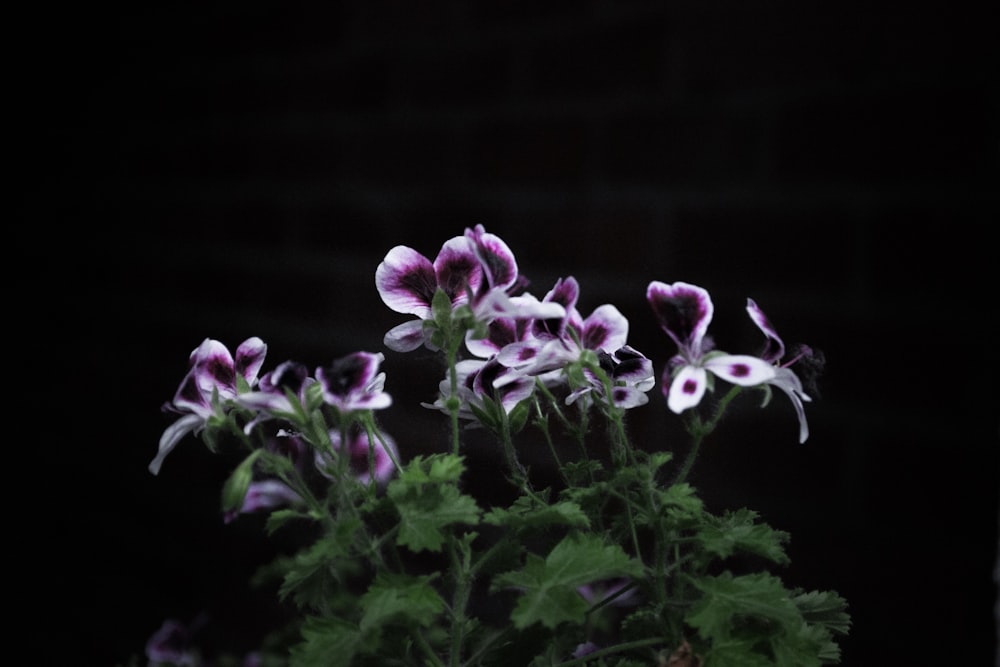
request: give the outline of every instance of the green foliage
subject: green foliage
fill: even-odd
[[[405,625],[418,625],[427,626],[433,623],[436,616],[444,610],[445,604],[436,590],[430,586],[431,576],[414,577],[407,575],[384,574],[379,576],[359,601],[363,612],[360,622],[360,629],[366,632],[393,622]]]
[[[591,525],[589,518],[579,505],[573,502],[561,501],[548,504],[539,502],[536,496],[523,496],[516,499],[510,508],[494,508],[483,517],[485,523],[508,528],[517,531],[528,529],[550,528],[556,526],[563,526],[577,528],[587,528]]]
[[[604,579],[626,576],[640,576],[643,568],[641,563],[629,557],[619,546],[607,543],[596,535],[574,533],[561,540],[544,559],[530,553],[523,569],[498,576],[494,581],[493,589],[514,588],[520,592],[520,598],[511,616],[516,628],[523,628],[536,622],[553,629],[563,621],[582,623],[588,606],[577,590],[580,586]]]
[[[727,558],[738,552],[758,555],[778,564],[786,564],[790,561],[782,546],[790,539],[787,533],[775,530],[766,524],[756,523],[759,515],[755,512],[744,508],[734,512],[727,511],[720,517],[705,515],[704,522],[698,530],[698,537],[706,551],[721,558]]]
[[[783,667],[811,667],[839,661],[839,652],[832,643],[833,627],[842,628],[845,621],[842,602],[836,595],[819,593],[796,597],[778,577],[765,572],[738,576],[726,572],[720,575],[697,578],[693,583],[703,595],[691,608],[684,620],[711,646],[705,654],[711,665],[739,665],[756,664]],[[803,608],[808,610],[810,616],[803,615]]]
[[[434,455],[427,458],[417,457],[401,472],[400,477],[389,484],[387,492],[399,514],[399,528],[397,543],[414,551],[440,551],[445,540],[448,528],[454,524],[478,524],[481,511],[472,497],[461,493],[457,485],[464,468],[461,457],[450,455]]]

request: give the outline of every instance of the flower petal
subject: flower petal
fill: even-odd
[[[260,337],[251,337],[242,342],[237,348],[234,359],[234,371],[241,376],[252,386],[256,383],[259,371],[263,364],[268,347]]]
[[[147,468],[153,475],[157,475],[165,458],[176,446],[183,437],[195,430],[206,421],[200,415],[190,414],[181,417],[165,429],[160,439],[158,452]]]
[[[703,363],[704,367],[715,375],[731,383],[743,386],[753,386],[767,382],[775,378],[775,367],[762,359],[748,355],[719,355],[705,359]]]
[[[768,341],[764,351],[761,355],[763,359],[773,363],[781,359],[785,353],[785,346],[782,340],[778,335],[775,329],[765,314],[758,306],[753,299],[748,298],[746,309],[751,319],[766,336]]]
[[[396,326],[389,330],[385,335],[383,341],[386,346],[390,349],[397,352],[407,352],[415,350],[425,343],[425,338],[423,330],[423,320],[415,319]]]
[[[667,402],[670,410],[678,414],[689,408],[697,406],[705,393],[707,385],[707,374],[704,368],[688,365],[681,368],[671,382],[667,382],[668,378],[664,378],[663,386],[668,387]]]
[[[483,281],[482,267],[471,242],[462,235],[451,239],[444,243],[433,263],[436,284],[442,288],[451,300],[453,306],[467,302],[469,292],[476,293]]]
[[[494,234],[487,233],[483,225],[479,224],[474,227],[465,229],[465,236],[472,244],[474,251],[480,262],[485,273],[489,287],[506,289],[516,282],[518,275],[518,267],[512,251],[504,241]]]
[[[777,368],[775,378],[768,383],[783,391],[790,399],[796,412],[800,427],[799,440],[800,444],[808,440],[809,433],[808,425],[805,414],[803,401],[813,400],[803,391],[801,381],[794,372],[786,368]]]
[[[647,300],[662,329],[676,342],[679,348],[690,351],[691,357],[697,357],[701,355],[700,345],[714,314],[714,307],[709,294],[705,289],[688,283],[676,282],[671,285],[658,281],[652,281],[647,288]]]
[[[384,303],[392,310],[426,319],[431,316],[431,303],[438,284],[434,267],[429,259],[410,247],[400,245],[391,249],[376,269],[375,278],[376,287]]]
[[[223,397],[230,398],[236,395],[236,376],[235,365],[232,355],[226,346],[219,341],[206,338],[203,342],[191,355],[193,377],[200,391],[206,396],[210,397],[214,389],[218,389]]]
[[[597,308],[584,320],[580,338],[584,348],[591,350],[601,350],[610,353],[620,349],[626,344],[629,326],[628,321],[614,305],[604,304]]]

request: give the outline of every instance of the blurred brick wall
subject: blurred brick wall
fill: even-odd
[[[389,247],[405,243],[432,257],[445,240],[480,222],[509,242],[538,297],[560,276],[575,275],[581,283],[581,311],[612,301],[631,319],[633,344],[661,365],[673,351],[648,312],[643,295],[649,280],[695,282],[711,290],[716,306],[715,335],[724,349],[753,352],[761,341],[741,310],[750,295],[765,308],[788,342],[811,342],[829,358],[819,400],[808,408],[814,436],[798,447],[792,410],[780,396],[763,414],[749,410],[721,432],[696,481],[719,506],[749,505],[792,536],[793,575],[807,588],[835,588],[852,602],[856,629],[845,642],[845,664],[934,664],[936,650],[968,642],[959,655],[992,656],[995,633],[989,575],[996,543],[997,391],[965,364],[997,372],[996,327],[960,309],[992,295],[996,247],[984,232],[998,221],[998,107],[995,42],[978,16],[957,5],[925,10],[838,4],[806,8],[800,3],[593,2],[439,2],[426,3],[335,2],[322,9],[293,3],[265,10],[218,2],[191,12],[137,7],[107,17],[85,66],[68,60],[79,117],[48,131],[65,142],[66,184],[78,197],[48,206],[70,216],[82,205],[91,222],[77,234],[81,274],[88,278],[79,316],[119,326],[128,356],[153,358],[163,377],[129,377],[146,401],[130,408],[148,446],[133,443],[129,461],[143,470],[164,424],[154,409],[174,392],[186,353],[207,335],[234,345],[250,334],[267,339],[271,363],[294,357],[315,365],[355,349],[381,349],[381,334],[405,318],[383,308],[373,287],[373,270]],[[398,406],[383,419],[399,440],[438,429],[435,416],[415,404],[431,398],[437,379],[391,351],[385,365]],[[651,440],[672,427],[657,390],[633,429]],[[970,526],[945,523],[928,532],[925,517],[967,512]],[[183,474],[168,462],[158,485]],[[131,490],[154,497],[143,478]],[[927,595],[914,602],[915,576]]]

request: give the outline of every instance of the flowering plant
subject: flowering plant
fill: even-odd
[[[429,349],[444,362],[434,401],[422,404],[448,420],[448,441],[430,454],[407,454],[407,443],[384,432],[376,415],[392,405],[382,352],[358,351],[313,370],[289,360],[262,374],[267,348],[261,338],[249,337],[232,352],[221,342],[208,338],[190,354],[190,368],[167,409],[179,415],[164,432],[149,470],[156,475],[168,454],[188,435],[195,434],[213,451],[236,446],[246,453],[222,488],[222,519],[230,522],[249,512],[266,512],[269,535],[298,523],[309,537],[293,555],[281,556],[260,571],[278,583],[279,599],[293,610],[291,627],[279,629],[249,656],[219,656],[218,664],[317,666],[337,665],[536,666],[573,665],[711,667],[773,665],[803,667],[840,662],[837,639],[850,629],[846,603],[836,592],[791,588],[767,568],[787,564],[786,533],[766,525],[752,509],[711,513],[686,479],[700,447],[737,397],[754,391],[766,405],[775,387],[789,398],[797,411],[800,443],[809,437],[803,403],[811,400],[793,366],[810,369],[818,355],[803,345],[785,360],[786,346],[760,307],[748,299],[746,311],[764,336],[759,356],[719,351],[707,331],[715,308],[707,290],[690,283],[649,282],[647,303],[676,350],[662,369],[661,387],[668,410],[680,417],[690,438],[684,460],[674,461],[674,449],[632,442],[626,422],[630,410],[646,405],[656,380],[652,361],[627,343],[628,321],[616,307],[605,303],[585,317],[577,308],[580,285],[572,276],[559,280],[541,299],[532,294],[507,243],[479,225],[445,242],[433,261],[411,247],[394,246],[374,272],[375,287],[387,307],[411,318],[385,333],[384,346],[395,352]],[[502,454],[506,499],[487,501],[467,484],[466,451],[472,434],[486,435]],[[152,665],[207,665],[184,626],[170,619],[150,639],[145,650]],[[558,477],[544,480],[522,461],[518,438],[531,431],[545,444]]]

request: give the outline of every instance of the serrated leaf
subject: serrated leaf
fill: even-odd
[[[560,501],[550,505],[544,505],[536,503],[526,496],[518,498],[510,508],[495,508],[484,516],[484,521],[492,525],[505,526],[513,529],[534,528],[557,525],[581,528],[588,528],[591,521],[576,502]]]
[[[323,603],[326,581],[333,577],[333,571],[351,566],[350,551],[355,535],[361,525],[360,521],[353,519],[340,520],[333,531],[325,535],[290,559],[290,564],[278,592],[280,600],[292,597],[300,607],[315,607]]]
[[[444,528],[454,524],[478,524],[481,511],[473,498],[461,493],[456,484],[465,468],[461,457],[450,455],[434,455],[425,459],[418,457],[411,462],[397,479],[391,482],[387,488],[387,494],[399,513],[399,530],[396,543],[415,551],[440,551],[445,538]]]
[[[306,620],[301,631],[303,641],[290,650],[290,667],[328,667],[331,663],[331,656],[336,656],[339,664],[349,665],[363,645],[363,635],[358,627],[340,619],[332,618],[312,618]]]
[[[752,639],[730,639],[713,641],[711,650],[705,655],[706,663],[714,667],[775,667],[774,661],[769,657],[764,655],[755,649],[756,641]]]
[[[268,535],[272,535],[283,526],[294,519],[305,518],[314,518],[308,514],[292,509],[279,509],[271,512],[268,517],[265,526],[265,530]]]
[[[430,468],[428,477],[429,481],[438,483],[445,482],[457,482],[465,470],[463,457],[449,454],[437,454],[427,458]]]
[[[780,579],[764,572],[740,576],[727,572],[717,576],[709,576],[693,579],[694,585],[703,593],[703,597],[694,604],[684,620],[699,631],[699,635],[708,640],[727,640],[733,638],[739,622],[749,618],[761,623],[796,628],[804,621]]]
[[[797,595],[792,599],[808,623],[822,625],[834,633],[844,635],[848,633],[851,623],[850,617],[846,610],[848,606],[847,601],[834,591],[813,591]]]
[[[565,538],[555,546],[544,560],[537,555],[529,554],[524,569],[499,575],[493,583],[493,589],[516,588],[522,592],[511,617],[515,627],[522,629],[536,622],[553,629],[564,621],[579,623],[584,621],[588,605],[577,591],[580,586],[600,580],[626,576],[639,576],[643,570],[642,564],[628,556],[619,546],[605,543],[599,536],[573,534]]]
[[[786,564],[790,561],[782,546],[790,539],[787,532],[776,530],[765,524],[755,522],[759,516],[756,512],[744,508],[734,512],[728,512],[720,517],[706,516],[703,524],[697,535],[702,544],[707,551],[722,558],[727,558],[738,552],[749,553],[764,557],[778,564]]]
[[[670,515],[681,516],[700,517],[703,511],[703,502],[697,495],[696,490],[689,483],[679,483],[670,486],[660,491],[657,496],[660,505],[665,508]]]
[[[821,667],[820,651],[830,642],[830,632],[819,626],[811,626],[802,622],[797,628],[787,628],[788,632],[774,637],[771,642],[771,647],[778,667]]]
[[[444,610],[444,602],[438,593],[430,584],[431,577],[414,577],[403,575],[385,575],[377,578],[360,600],[363,613],[360,623],[360,629],[365,632],[374,629],[390,622],[401,623],[405,625],[416,624],[427,626]]]

